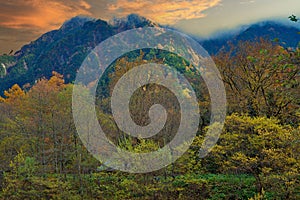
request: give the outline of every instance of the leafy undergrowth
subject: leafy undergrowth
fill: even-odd
[[[58,175],[50,175],[43,177],[31,177],[15,179],[6,173],[5,178],[5,185],[0,196],[3,199],[212,199],[249,199],[256,195],[255,178],[249,175],[232,175],[210,174],[190,174],[173,177],[168,177],[148,175],[134,175],[117,173],[101,172],[83,176],[71,175],[62,176]],[[266,192],[265,199],[273,199],[274,195],[272,192]]]

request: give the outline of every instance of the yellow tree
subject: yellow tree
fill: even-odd
[[[277,188],[275,193],[285,199],[289,199],[296,194],[296,189],[300,187],[299,183],[297,183],[297,178],[299,174],[300,155],[299,146],[300,137],[299,130],[295,129],[290,126],[280,125],[279,121],[275,119],[270,119],[263,117],[252,117],[234,114],[227,117],[224,131],[219,140],[218,145],[216,145],[211,154],[207,159],[211,161],[218,166],[218,172],[236,173],[241,174],[241,173],[252,174],[256,180],[258,192],[261,192],[263,188],[267,191],[271,191],[278,184],[283,188]]]
[[[17,99],[23,98],[25,96],[25,92],[22,90],[18,84],[14,84],[8,91],[4,91],[4,94],[5,98],[1,97],[0,98],[0,102],[11,102]]]
[[[223,80],[226,84],[229,104],[229,112],[249,113],[252,116],[265,116],[269,117],[274,116],[291,123],[297,124],[297,118],[294,111],[299,108],[299,100],[297,96],[299,92],[300,76],[300,63],[296,61],[297,57],[299,61],[299,53],[289,52],[282,47],[261,38],[259,41],[253,42],[245,41],[240,43],[236,46],[232,47],[229,52],[224,51],[217,55],[214,59],[222,75]]]
[[[27,143],[26,136],[21,134],[24,128],[20,114],[24,107],[23,103],[26,99],[26,95],[24,91],[16,84],[8,90],[4,92],[4,98],[0,96],[0,153],[1,165],[0,163],[1,168],[5,170],[9,168],[9,163],[17,154],[21,150],[27,153],[31,146]]]

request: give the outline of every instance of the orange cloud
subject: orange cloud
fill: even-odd
[[[88,10],[91,8],[91,5],[85,1],[83,0],[81,0],[79,3],[80,6]]]
[[[164,24],[173,24],[180,20],[185,19],[192,19],[204,17],[203,11],[211,7],[218,5],[222,0],[176,0],[174,1],[164,0],[118,0],[114,4],[110,4],[108,7],[109,10],[119,16],[127,15],[133,13],[139,14],[156,22]]]
[[[28,0],[16,0],[14,1],[5,1],[0,3],[0,26],[8,28],[19,29],[37,29],[42,32],[42,31],[49,30],[59,27],[64,21],[76,15],[90,15],[89,9],[92,7],[84,0]]]

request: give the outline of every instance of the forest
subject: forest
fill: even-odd
[[[227,101],[227,113],[225,125],[217,144],[205,158],[199,158],[199,150],[210,121],[210,98],[204,83],[196,79],[199,75],[190,64],[172,55],[150,51],[142,51],[133,53],[117,60],[106,73],[105,80],[99,82],[96,106],[99,122],[111,140],[121,148],[137,153],[153,151],[163,146],[165,140],[170,140],[173,135],[165,135],[161,138],[143,139],[128,137],[122,133],[114,123],[110,110],[110,96],[114,86],[121,76],[134,66],[152,61],[169,64],[183,73],[191,83],[197,95],[201,118],[197,135],[187,152],[175,162],[161,170],[142,174],[133,174],[114,170],[106,166],[91,155],[83,144],[77,133],[72,114],[72,97],[73,83],[65,83],[63,75],[53,71],[50,79],[42,78],[31,84],[20,86],[16,84],[6,91],[0,101],[0,199],[212,199],[250,199],[254,200],[271,199],[300,199],[300,48],[292,49],[284,48],[276,42],[260,38],[255,41],[242,41],[215,55],[213,59],[221,74],[226,89]],[[148,94],[142,93],[133,99],[132,107],[135,111],[136,120],[143,124],[148,120],[143,117],[143,110],[139,110],[138,106],[145,96],[157,96],[163,89],[151,84],[144,87]],[[176,116],[176,108],[170,113]],[[169,130],[175,129],[171,123]],[[169,106],[167,100],[164,105]]]

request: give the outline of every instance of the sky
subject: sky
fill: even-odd
[[[162,25],[169,25],[190,34],[201,37],[206,37],[216,32],[233,29],[239,26],[266,20],[282,19],[288,21],[287,16],[294,14],[300,17],[300,0],[172,0],[174,1],[166,0],[0,0],[0,54],[8,53],[12,50],[17,51],[24,45],[36,39],[44,33],[58,28],[67,20],[75,16],[80,15],[109,20],[115,17],[123,17],[133,13],[138,14]]]

